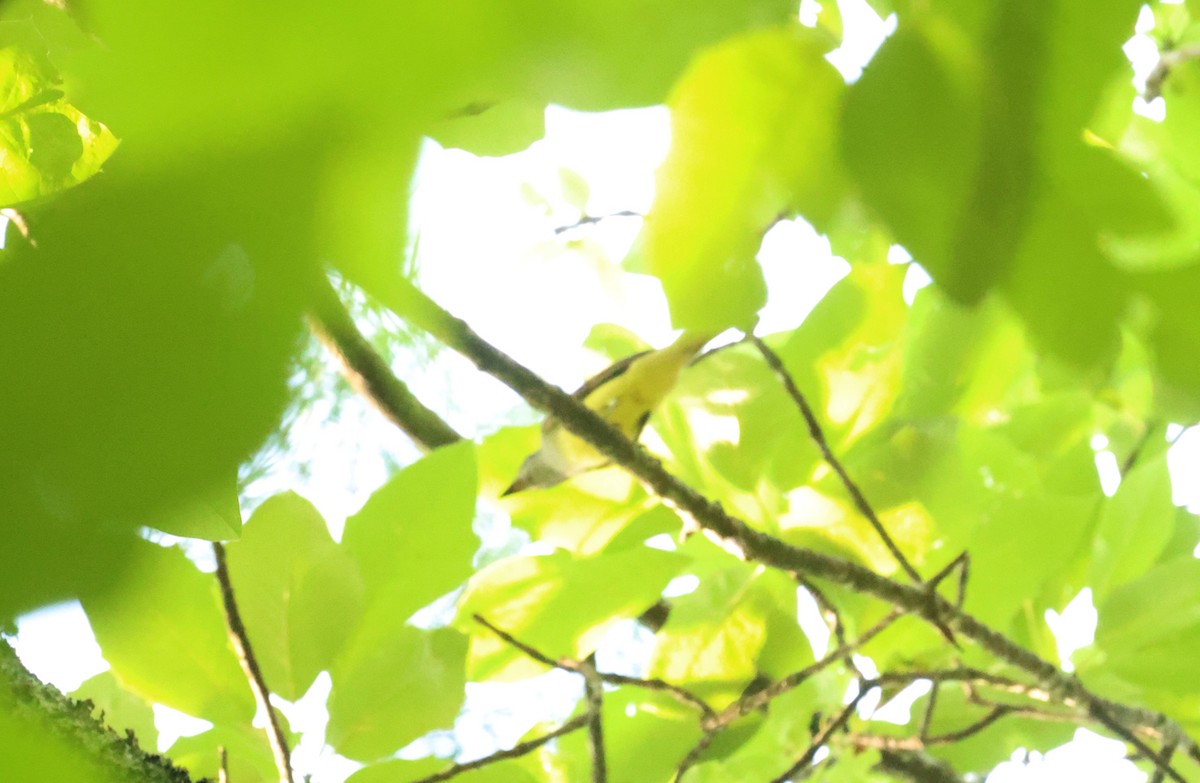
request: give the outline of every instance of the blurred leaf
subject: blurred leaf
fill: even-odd
[[[1174,532],[1176,516],[1173,504],[1171,479],[1165,454],[1152,459],[1139,461],[1123,478],[1115,495],[1105,503],[1095,536],[1090,582],[1098,602],[1116,586],[1142,575],[1157,559]]]
[[[695,767],[684,779],[688,783],[718,783],[729,780],[758,780],[777,779],[807,749],[811,739],[810,725],[814,719],[830,710],[836,710],[840,694],[835,695],[831,687],[834,682],[827,673],[810,679],[773,700],[765,718],[746,741],[720,754],[714,759]]]
[[[621,534],[641,510],[641,503],[620,502],[613,498],[589,490],[588,483],[603,478],[613,470],[585,476],[578,480],[541,491],[520,493],[506,504],[510,509],[513,527],[530,532],[532,538],[583,556],[590,556],[602,550],[615,538]],[[627,496],[630,483],[623,475],[618,475],[613,483],[626,490],[623,494]]]
[[[346,553],[334,544],[322,516],[308,501],[290,492],[268,499],[254,513],[241,540],[227,547],[228,566],[240,610],[265,678],[273,692],[292,702],[302,697],[321,670],[329,669],[344,641],[355,626],[362,611],[363,587],[354,564]]]
[[[169,748],[169,756],[173,762],[187,769],[193,778],[217,779],[220,755],[219,749],[224,748],[227,754],[230,781],[244,781],[248,783],[272,783],[280,778],[264,729],[244,725],[235,726],[218,726],[194,736],[180,738]]]
[[[464,668],[468,639],[452,629],[421,630],[405,624],[382,606],[366,614],[356,634],[347,643],[341,659],[332,667],[333,688],[329,700],[328,743],[343,755],[357,760],[368,761],[387,757],[430,730],[449,729],[464,700]]]
[[[932,755],[949,762],[957,772],[986,773],[998,764],[1009,759],[1019,747],[1044,753],[1068,741],[1074,734],[1076,728],[1068,723],[1061,723],[1009,715],[959,741],[930,748]],[[969,703],[962,689],[947,687],[939,690],[930,732],[933,736],[964,729],[985,716],[989,708]],[[911,712],[914,722],[920,720],[929,696],[922,696],[913,706]]]
[[[1194,693],[1200,689],[1200,679],[1194,669],[1183,664],[1188,658],[1187,650],[1200,641],[1200,562],[1191,557],[1158,566],[1113,590],[1105,600],[1097,602],[1098,620],[1095,645],[1104,654],[1103,669],[1137,685],[1183,693]]]
[[[61,79],[46,55],[46,44],[32,25],[22,22],[0,22],[0,150],[4,163],[0,176],[0,206],[6,207],[49,195],[79,183],[95,174],[117,146],[117,140],[104,125],[86,117],[65,100]]]
[[[681,759],[701,737],[694,711],[664,694],[630,687],[617,687],[604,693],[602,717],[609,780],[645,783],[668,783]],[[542,767],[550,771],[554,780],[589,780],[591,775],[591,758],[586,729],[562,737],[552,746],[545,746],[537,752]]]
[[[1043,346],[1083,366],[1111,357],[1125,290],[1100,251],[1097,239],[1112,234],[1164,229],[1169,222],[1160,201],[1139,176],[1105,151],[1086,148],[1081,136],[1112,71],[1120,66],[1119,48],[1137,12],[1136,2],[1111,2],[1091,13],[1066,5],[1056,7],[1025,0],[979,7],[955,6],[917,12],[886,42],[848,98],[843,150],[868,202],[889,222],[897,237],[953,298],[972,305],[1000,284]],[[1066,286],[1077,292],[1069,301],[1051,295]]]
[[[657,601],[664,587],[686,565],[686,557],[641,546],[581,559],[560,551],[548,556],[506,558],[483,569],[472,578],[458,605],[456,626],[471,635],[469,670],[471,680],[514,680],[540,673],[542,667],[471,619],[477,613],[505,632],[550,656],[580,659],[590,654],[613,622],[638,616]]]
[[[969,581],[966,592],[965,609],[997,627],[1002,627],[1023,607],[1032,606],[1043,611],[1047,608],[1035,602],[1044,584],[1070,565],[1084,535],[1089,529],[1095,505],[1093,500],[1064,497],[1032,492],[1025,495],[1018,490],[1008,494],[981,518],[966,549],[971,555]]]
[[[914,418],[929,418],[956,413],[972,423],[983,424],[990,412],[1006,405],[1013,391],[1029,387],[1033,382],[1033,358],[1019,324],[996,303],[987,303],[975,308],[962,307],[934,286],[921,290],[914,300],[906,326],[901,387],[896,405],[896,414]]]
[[[586,214],[587,203],[590,195],[590,189],[588,183],[579,173],[562,166],[559,170],[559,177],[565,201],[570,205],[578,210],[582,214]]]
[[[413,761],[394,759],[370,765],[356,772],[347,779],[347,783],[408,783],[442,771],[454,763],[447,759],[427,759]],[[453,779],[462,783],[537,783],[538,778],[528,771],[521,759],[503,761],[455,775]]]
[[[839,184],[833,124],[844,82],[823,58],[826,43],[813,33],[797,26],[739,36],[707,51],[693,63],[671,95],[672,149],[657,176],[657,194],[641,237],[650,272],[662,279],[675,327],[711,331],[751,326],[765,300],[765,286],[755,256],[765,230],[785,212],[795,210],[819,221],[830,207]]]
[[[254,714],[254,704],[248,684],[229,643],[215,578],[197,570],[181,551],[140,542],[136,559],[128,566],[118,587],[101,594],[82,596],[81,601],[106,660],[123,686],[144,698],[219,724],[248,723]]]
[[[443,147],[462,149],[480,156],[502,156],[522,151],[544,136],[545,129],[544,116],[545,106],[536,101],[524,100],[505,100],[493,103],[479,103],[466,106],[432,127],[428,134]]]
[[[658,632],[649,674],[688,688],[719,709],[736,699],[759,671],[758,660],[767,643],[768,633],[777,622],[776,614],[795,616],[795,588],[781,594],[770,573],[760,573],[748,566],[739,566],[705,577],[696,591],[672,601],[672,608],[667,624]],[[801,638],[793,637],[790,641],[799,643],[800,656],[782,675],[799,668],[807,647]]]
[[[358,566],[370,603],[385,603],[401,620],[460,584],[471,572],[471,559],[479,544],[470,526],[474,515],[477,477],[474,444],[468,441],[439,449],[396,474],[367,501],[363,508],[347,520],[342,546]]]
[[[27,382],[0,387],[0,437],[11,454],[21,454],[18,466],[0,476],[0,504],[24,501],[74,526],[152,524],[225,482],[271,430],[285,406],[290,357],[297,346],[312,260],[311,248],[292,222],[305,211],[305,188],[296,187],[284,198],[273,194],[292,152],[283,148],[264,157],[229,160],[213,155],[162,178],[136,169],[129,158],[114,159],[111,171],[27,213],[37,246],[13,241],[0,270],[0,362],[24,368]]]
[[[242,520],[236,481],[232,475],[229,480],[193,498],[186,500],[178,510],[165,514],[152,525],[157,529],[173,535],[213,541],[225,541],[239,538],[242,530]]]

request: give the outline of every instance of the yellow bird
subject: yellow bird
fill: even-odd
[[[676,384],[681,371],[714,335],[688,331],[666,348],[638,353],[619,360],[585,382],[572,396],[619,429],[627,437],[634,441],[639,437],[651,414]],[[541,448],[525,459],[514,482],[502,495],[507,495],[533,487],[544,488],[554,486],[576,475],[608,464],[609,460],[590,444],[566,430],[557,419],[548,417],[542,427]]]

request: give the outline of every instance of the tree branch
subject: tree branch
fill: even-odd
[[[820,748],[828,742],[833,733],[845,725],[853,714],[858,704],[872,688],[877,686],[872,683],[861,683],[859,693],[831,720],[816,734],[807,750],[801,756],[784,774],[772,780],[772,783],[788,783],[797,772],[810,764]]]
[[[403,281],[389,304],[407,319],[471,360],[476,366],[514,389],[535,407],[557,418],[568,431],[586,440],[607,457],[628,470],[668,504],[691,517],[716,542],[734,555],[791,573],[826,579],[875,597],[922,618],[936,626],[943,624],[1006,662],[1030,674],[1047,691],[1103,711],[1121,724],[1159,736],[1178,736],[1190,753],[1200,754],[1196,744],[1177,723],[1161,713],[1108,701],[1092,693],[1077,679],[1024,648],[924,586],[902,584],[845,559],[788,544],[750,527],[667,472],[658,460],[568,394],[550,384],[485,341],[464,322],[446,312],[419,290]]]
[[[390,421],[402,430],[421,448],[427,451],[461,440],[461,436],[434,412],[418,400],[403,382],[398,379],[387,364],[359,331],[327,278],[322,275],[314,287],[315,295],[309,311],[309,327],[322,343],[341,363],[344,375],[355,390],[369,401]]]
[[[592,783],[607,783],[608,778],[602,719],[603,705],[603,683],[595,667],[593,654],[580,664],[578,670],[583,678],[585,686],[585,700],[587,707],[589,745],[592,763]]]
[[[965,783],[946,762],[916,751],[898,750],[882,750],[878,767],[889,774],[902,777],[914,783]]]
[[[705,720],[715,715],[711,707],[700,698],[686,689],[667,682],[659,678],[640,678],[624,675],[595,671],[596,675],[604,682],[619,685],[628,685],[666,693],[685,705],[697,709]],[[519,640],[504,630],[499,628],[477,613],[472,618],[504,641],[533,659],[549,667],[561,669],[583,675],[583,663],[569,659],[553,659],[536,649]]]
[[[264,712],[267,720],[267,736],[282,783],[293,783],[290,759],[290,749],[274,708],[270,703],[270,694],[250,642],[237,605],[227,565],[224,546],[218,542],[213,542],[212,546],[216,561],[216,576],[222,596],[229,638],[260,709]]]
[[[1172,69],[1191,60],[1200,58],[1200,45],[1194,44],[1162,52],[1159,59],[1154,68],[1147,78],[1143,95],[1143,99],[1149,102],[1161,96],[1163,86]]]
[[[914,582],[923,584],[924,580],[912,565],[889,534],[859,487],[853,480],[832,450],[812,408],[778,355],[753,333],[747,333],[746,337],[757,349],[772,370],[778,375],[786,390],[798,407],[805,421],[810,437],[820,451],[824,460],[836,474],[861,515],[867,520],[905,574]]]

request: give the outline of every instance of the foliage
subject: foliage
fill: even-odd
[[[0,9],[0,206],[15,211],[0,265],[0,442],[9,458],[0,474],[0,620],[70,597],[80,599],[113,672],[83,686],[113,725],[154,743],[148,705],[164,704],[214,724],[167,752],[196,777],[217,774],[217,747],[227,749],[236,783],[279,778],[226,624],[237,625],[196,544],[227,541],[229,581],[264,681],[279,698],[296,701],[328,672],[328,746],[362,765],[353,781],[415,781],[452,767],[453,759],[395,757],[414,740],[454,726],[471,684],[522,681],[557,666],[591,682],[609,675],[600,707],[581,698],[576,712],[602,724],[609,781],[781,780],[794,764],[824,781],[903,779],[911,766],[983,774],[1021,748],[1046,752],[1082,725],[1123,740],[1143,770],[1200,780],[1200,679],[1192,660],[1200,635],[1199,520],[1173,503],[1165,431],[1200,418],[1200,55],[1200,6],[1154,3],[1165,121],[1136,115],[1123,46],[1140,11],[1137,2],[872,2],[898,24],[858,81],[847,83],[825,58],[844,35],[832,3],[806,28],[781,0],[518,2],[295,2],[286,7],[226,0],[167,7],[149,0],[56,4],[13,0]],[[752,331],[770,291],[756,257],[766,231],[783,220],[805,219],[850,263],[850,271],[795,328],[715,350],[693,365],[653,421],[658,455],[677,479],[715,503],[705,519],[665,504],[616,466],[550,489],[497,498],[535,442],[528,427],[434,448],[379,487],[336,540],[316,507],[293,492],[266,500],[242,526],[235,477],[289,410],[288,377],[302,356],[304,317],[327,282],[325,264],[366,296],[380,329],[422,329],[503,379],[506,367],[413,286],[405,215],[423,137],[487,156],[522,150],[538,138],[550,103],[591,111],[665,103],[674,138],[626,269],[659,279],[676,328]],[[594,737],[533,726],[514,755],[460,773],[464,781],[597,781]],[[93,762],[0,695],[0,775],[49,778]],[[1078,681],[1060,676],[1057,644],[1044,619],[1088,587],[1100,614],[1094,643],[1076,658]],[[900,727],[846,706],[848,691],[892,697],[914,682],[933,688]],[[637,625],[641,678],[605,672],[617,633]],[[533,546],[484,548],[476,531],[503,513]],[[776,567],[751,540],[835,565],[820,573]],[[600,326],[589,344],[616,359],[642,347],[636,337]],[[1095,469],[1096,449],[1110,451],[1124,472],[1119,490],[1106,497]],[[904,280],[914,267],[887,261],[898,244],[933,278],[910,302]],[[887,594],[914,588],[913,572],[930,581],[929,614]],[[810,596],[831,626],[828,646],[797,619]],[[584,214],[588,183],[565,173],[565,200]],[[188,551],[147,541],[150,528],[195,540]],[[530,382],[512,384],[539,408],[562,404]],[[375,335],[399,355],[425,350],[401,335]],[[749,527],[713,532],[724,510]],[[858,671],[850,652],[869,657],[880,674]]]

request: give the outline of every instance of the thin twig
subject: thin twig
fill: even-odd
[[[924,745],[952,744],[977,734],[1001,718],[1013,712],[1015,708],[1004,705],[996,705],[982,718],[961,729],[939,735],[923,738]]]
[[[875,685],[871,683],[861,683],[859,693],[830,721],[818,732],[805,752],[784,774],[774,779],[771,783],[787,783],[797,772],[811,763],[818,750],[828,742],[832,734],[846,724],[859,703],[864,697]]]
[[[1140,456],[1157,430],[1158,424],[1154,422],[1147,422],[1142,433],[1136,442],[1128,455],[1120,467],[1119,476],[1123,478],[1128,475],[1135,465]]]
[[[878,767],[894,777],[899,776],[915,783],[964,783],[963,779],[944,761],[917,751],[882,749]]]
[[[709,716],[702,720],[701,725],[704,732],[700,738],[679,763],[674,779],[677,783],[723,730],[739,719],[765,706],[776,697],[798,686],[836,662],[848,659],[852,653],[884,630],[903,614],[899,611],[893,610],[871,628],[866,631],[853,643],[843,643],[819,660],[749,696],[745,696],[727,707],[718,714]]]
[[[1131,745],[1146,758],[1152,762],[1158,770],[1177,783],[1186,783],[1185,779],[1172,766],[1169,759],[1160,754],[1142,740],[1132,731],[1115,719],[1102,704],[1092,703],[1088,705],[1088,713],[1106,728]]]
[[[780,695],[796,687],[864,645],[896,621],[903,614],[893,609],[851,644],[842,646],[812,664],[791,674],[759,691],[732,704],[720,713],[710,724],[716,727],[722,727],[764,706]]]
[[[457,764],[438,773],[420,779],[412,783],[439,783],[470,771],[501,761],[526,755],[552,740],[583,728],[588,722],[589,716],[585,714],[573,718],[554,731],[537,738],[516,744],[510,749],[498,751],[485,757],[468,762]]]
[[[1200,45],[1192,44],[1163,52],[1155,66],[1147,78],[1143,95],[1144,100],[1149,102],[1161,96],[1163,86],[1172,69],[1190,60],[1200,58]]]
[[[230,783],[228,768],[228,759],[227,750],[223,744],[217,748],[218,754],[218,783]]]
[[[747,333],[746,337],[753,344],[782,382],[786,390],[795,402],[804,419],[810,436],[820,451],[824,460],[836,474],[861,515],[867,520],[898,564],[913,582],[923,584],[924,580],[901,551],[884,526],[858,486],[850,476],[832,450],[812,408],[778,355],[753,333]]]
[[[700,739],[678,763],[672,783],[680,783],[687,772],[698,760],[701,755],[708,749],[719,733],[716,729],[704,731]]]
[[[936,589],[947,576],[957,569],[959,574],[955,600],[955,606],[961,610],[965,601],[965,593],[969,572],[970,558],[968,552],[964,551],[945,566],[927,582],[931,589]]]
[[[352,387],[406,434],[423,450],[428,451],[461,440],[461,436],[434,412],[418,400],[403,382],[398,379],[387,364],[360,332],[327,278],[321,277],[316,284],[309,314],[309,327],[322,343],[341,363],[344,375]]]
[[[918,737],[924,742],[929,737],[935,710],[936,710],[937,699],[940,683],[935,681],[931,685],[929,696],[926,704],[918,734]]]
[[[512,635],[496,626],[481,615],[475,613],[472,618],[478,623],[482,625],[504,641],[522,652],[529,657],[551,668],[560,668],[578,673],[577,664],[569,659],[555,659],[550,657],[533,647],[519,640]]]
[[[585,699],[587,707],[589,745],[592,764],[592,783],[607,783],[607,765],[603,731],[602,713],[603,709],[603,683],[596,670],[593,655],[580,663],[579,671],[583,678],[585,686]]]
[[[216,576],[221,592],[229,638],[261,712],[266,715],[268,739],[282,783],[294,783],[290,761],[290,750],[276,711],[270,703],[270,694],[250,642],[237,605],[227,565],[224,545],[213,541],[212,547],[216,560]]]
[[[1172,739],[1163,745],[1161,756],[1166,763],[1170,762],[1176,749],[1176,744]],[[1165,774],[1164,769],[1160,766],[1156,766],[1152,775],[1148,783],[1163,783]]]
[[[702,699],[686,689],[657,678],[640,678],[617,674],[597,671],[596,675],[604,682],[617,685],[629,685],[668,694],[678,701],[699,711],[704,718],[709,718],[715,714],[711,707]],[[565,658],[556,659],[552,658],[496,626],[481,615],[475,614],[472,618],[504,641],[540,663],[552,668],[557,668],[583,675],[583,663]]]
[[[584,216],[574,223],[557,227],[553,230],[556,236],[582,227],[588,225],[599,223],[609,218],[616,217],[633,217],[642,218],[646,216],[642,213],[629,210],[623,210],[604,215],[596,216]]]
[[[796,574],[795,579],[812,597],[833,637],[837,648],[846,647],[847,643],[844,625],[839,612],[836,607],[824,592],[802,574]],[[845,659],[848,668],[855,669],[852,656]]]

